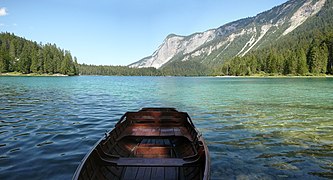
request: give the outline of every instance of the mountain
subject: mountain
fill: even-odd
[[[129,65],[131,67],[154,67],[158,69],[166,68],[176,62],[196,62],[201,64],[206,67],[212,67],[223,64],[226,61],[238,57],[243,57],[251,52],[272,46],[276,41],[285,39],[290,34],[310,20],[317,16],[324,6],[332,5],[331,0],[292,0],[252,17],[246,18],[229,23],[215,29],[211,29],[204,32],[197,33],[187,36],[180,36],[173,34],[166,37],[164,41],[153,54]],[[332,6],[325,9],[332,9]]]

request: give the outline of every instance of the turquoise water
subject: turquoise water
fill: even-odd
[[[95,77],[81,76],[79,77],[0,77],[0,179],[70,179],[81,160],[98,139],[102,137],[105,131],[112,129],[117,120],[127,111],[136,111],[143,107],[160,106],[175,107],[179,110],[188,112],[196,125],[206,139],[211,155],[211,171],[212,179],[288,179],[318,179],[333,178],[333,78],[211,78],[159,77]]]

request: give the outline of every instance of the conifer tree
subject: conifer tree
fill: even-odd
[[[30,73],[31,60],[30,53],[30,48],[28,44],[25,44],[22,51],[18,64],[19,64],[18,67],[19,71],[24,74]]]
[[[71,75],[75,75],[74,68],[74,64],[71,62],[73,62],[71,54],[69,51],[65,51],[65,56],[63,62],[62,60],[61,68],[61,72],[62,74]]]
[[[333,74],[333,41],[332,39],[329,43],[328,50],[328,56],[327,69],[327,73],[329,74]]]
[[[320,67],[319,69],[319,73],[324,74],[327,72],[327,65],[329,57],[328,52],[328,47],[326,43],[324,42],[320,45],[319,50],[319,63]]]
[[[297,53],[297,74],[302,75],[304,75],[309,72],[307,62],[306,55],[304,49],[300,49]]]
[[[0,53],[0,73],[8,72],[8,63],[5,57],[3,52],[1,50]]]
[[[16,49],[15,44],[13,39],[10,44],[9,51],[10,60],[9,65],[9,71],[16,71],[16,57],[17,59],[16,53]]]
[[[79,75],[79,67],[78,62],[76,57],[74,55],[74,71],[75,75]]]
[[[319,54],[319,50],[318,46],[314,45],[313,44],[309,51],[308,56],[309,71],[312,73],[317,74],[320,72],[320,67]]]
[[[286,75],[291,74],[296,74],[297,68],[297,58],[294,52],[291,52],[289,51],[287,56],[285,60],[284,74]]]
[[[41,73],[40,74],[45,72],[44,69],[44,56],[43,51],[42,49],[38,49],[37,55],[37,59],[38,65],[37,63],[38,70],[37,68],[37,73]]]

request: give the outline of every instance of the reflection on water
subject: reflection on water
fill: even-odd
[[[333,178],[333,79],[296,79],[225,78],[137,77],[0,77],[0,179],[70,179],[80,161],[97,140],[103,136],[104,132],[111,129],[124,112],[137,110],[142,107],[155,106],[164,106],[175,107],[180,110],[188,112],[208,143],[211,156],[212,165],[211,170],[212,179],[218,179],[222,177],[229,179],[282,179],[287,178],[296,179],[318,179]]]

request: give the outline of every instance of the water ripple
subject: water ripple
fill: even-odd
[[[83,157],[103,134],[113,128],[118,119],[127,111],[135,111],[143,107],[152,106],[162,106],[175,107],[180,110],[188,112],[206,140],[209,147],[212,163],[211,171],[212,179],[218,179],[222,177],[226,179],[311,179],[332,178],[333,160],[333,95],[331,91],[333,87],[333,79],[254,79],[242,78],[232,79],[222,78],[144,77],[67,77],[63,78],[49,77],[0,77],[0,179],[70,179]]]

